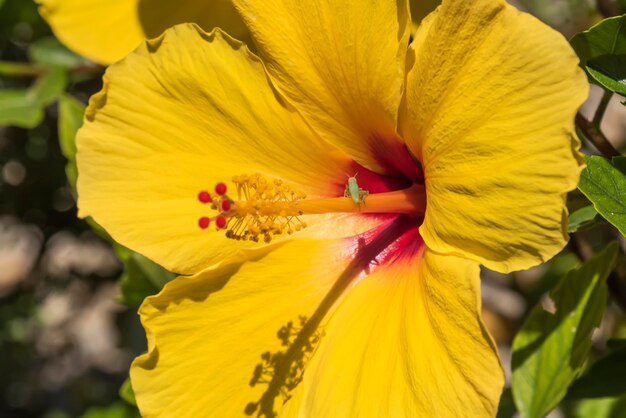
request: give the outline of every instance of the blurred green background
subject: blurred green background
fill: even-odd
[[[76,218],[75,201],[65,173],[66,160],[60,149],[58,135],[59,92],[64,92],[83,103],[100,88],[103,69],[85,62],[60,46],[38,13],[35,3],[28,0],[0,0],[0,70],[0,417],[43,417],[56,418],[81,416],[96,417],[136,417],[135,409],[120,399],[118,393],[133,357],[145,350],[145,338],[134,307],[120,304],[116,282],[124,267],[108,243],[99,238],[84,221]],[[28,63],[33,76],[14,75],[7,63]],[[61,68],[52,80],[43,80],[38,68],[45,65]],[[29,69],[17,68],[15,72],[24,73]],[[15,122],[15,112],[24,120]]]

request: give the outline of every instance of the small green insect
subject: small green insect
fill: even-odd
[[[350,197],[354,203],[360,206],[361,203],[365,204],[365,198],[369,195],[369,191],[360,188],[357,182],[356,175],[348,178],[348,182],[345,189],[344,197]]]

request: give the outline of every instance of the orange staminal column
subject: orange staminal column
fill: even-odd
[[[292,234],[307,226],[300,217],[305,215],[335,213],[366,213],[422,215],[427,207],[424,185],[414,185],[405,189],[381,193],[369,194],[363,202],[356,203],[349,197],[342,197],[307,199],[305,195],[292,190],[279,179],[269,180],[257,174],[248,176],[237,176],[232,179],[237,189],[237,201],[226,195],[227,189],[226,184],[218,183],[215,188],[216,195],[212,196],[206,192],[201,192],[198,196],[201,203],[211,203],[211,207],[219,213],[212,218],[204,217],[199,220],[200,228],[205,229],[212,223],[219,229],[226,229],[226,237],[233,239],[270,242],[273,235]]]
[[[381,193],[369,194],[363,203],[357,204],[349,197],[341,197],[322,199],[305,200],[297,202],[296,206],[302,214],[320,214],[333,212],[337,213],[341,212],[378,213],[409,214],[424,214],[426,207],[426,197],[423,185],[415,184],[410,187],[400,190]]]

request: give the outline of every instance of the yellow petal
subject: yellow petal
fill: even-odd
[[[109,67],[104,78],[105,88],[91,99],[84,126],[77,135],[79,216],[92,216],[118,241],[172,270],[185,274],[193,273],[234,253],[249,244],[227,239],[212,228],[203,231],[196,225],[199,217],[213,214],[208,205],[201,205],[197,199],[198,191],[211,190],[218,181],[228,184],[234,175],[259,173],[284,179],[297,191],[314,195],[342,195],[347,176],[354,174],[351,160],[314,135],[298,114],[281,103],[268,83],[262,64],[243,46],[217,30],[208,35],[193,24],[175,26],[158,39],[146,43],[121,61]],[[349,225],[324,230],[325,235],[354,234],[356,226]]]
[[[158,36],[166,29],[178,23],[195,22],[208,31],[217,26],[239,39],[244,39],[247,30],[229,0],[181,0],[175,1],[163,0],[37,0],[40,12],[50,25],[57,37],[72,50],[97,62],[104,64],[109,64],[122,58],[140,44],[144,39]]]
[[[191,277],[181,277],[167,284],[159,295],[146,299],[139,312],[148,336],[149,352],[135,360],[131,369],[131,380],[142,416],[147,418],[164,416],[191,417],[207,416],[222,417],[243,417],[246,406],[259,400],[267,387],[265,383],[250,384],[257,366],[264,364],[262,354],[266,352],[275,353],[285,350],[278,331],[292,321],[294,329],[284,335],[293,340],[291,336],[299,326],[299,316],[311,316],[348,263],[354,251],[349,240],[303,240],[271,245],[270,249],[254,250],[253,261],[243,264],[226,264]],[[284,391],[294,396],[280,416],[296,416],[297,408],[290,404],[302,395],[297,391]],[[270,367],[262,375],[262,381],[277,372]],[[278,412],[284,399],[279,397],[274,406]]]
[[[471,2],[444,0],[442,6],[420,26],[412,47],[406,94],[407,110],[402,125],[408,147],[421,159],[425,172],[428,206],[421,232],[428,246],[438,252],[459,254],[478,261],[495,270],[508,271],[526,268],[551,258],[567,241],[564,201],[566,192],[576,187],[582,165],[573,126],[575,112],[586,97],[588,87],[575,55],[563,37],[531,16],[518,11],[501,0],[479,0]]]
[[[403,84],[406,52],[411,25],[407,0],[390,1],[334,0],[310,1],[292,0],[260,1],[256,0],[234,0],[252,35],[271,76],[280,91],[291,100],[319,134],[339,146],[360,163],[373,170],[388,172],[408,170],[413,165],[404,145],[395,133],[398,108]]]
[[[426,249],[423,254],[411,259],[400,259],[359,282],[344,299],[327,326],[315,355],[305,372],[301,416],[322,417],[395,417],[447,417],[494,417],[504,381],[496,350],[480,319],[479,270],[477,263],[452,256],[443,256]]]
[[[493,344],[481,323],[478,266],[475,262],[422,250],[416,255],[383,256],[368,277],[364,274],[353,288],[348,288],[369,259],[358,238],[339,240],[293,240],[250,251],[247,263],[230,262],[168,283],[159,295],[146,299],[139,312],[148,336],[148,352],[135,360],[131,369],[131,379],[142,415],[148,418],[167,415],[174,411],[180,417],[211,416],[234,417],[247,415],[320,417],[493,416],[504,379]],[[367,245],[387,244],[397,236],[384,233]],[[419,243],[402,240],[404,248],[419,248]],[[412,231],[404,237],[416,237]]]

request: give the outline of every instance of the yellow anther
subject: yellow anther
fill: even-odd
[[[221,213],[228,218],[226,237],[231,239],[242,240],[249,240],[257,242],[262,238],[264,242],[270,242],[272,235],[279,235],[287,231],[301,230],[303,223],[297,218],[301,214],[297,207],[297,201],[304,199],[304,194],[294,192],[279,179],[269,180],[257,174],[233,176],[232,181],[236,187],[238,200],[232,199],[225,195],[220,197],[219,201],[213,204],[214,209],[221,208],[220,203],[224,200],[228,200],[233,204],[229,206],[230,210]]]

